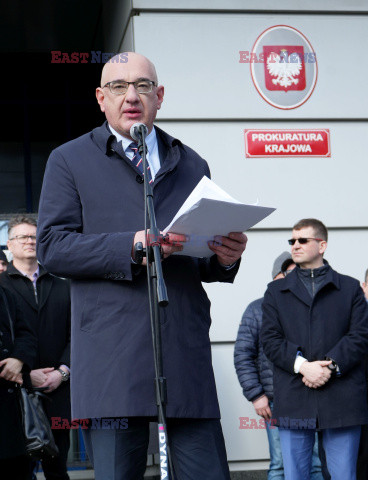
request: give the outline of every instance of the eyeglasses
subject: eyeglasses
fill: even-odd
[[[293,238],[288,240],[289,245],[294,245],[297,240],[299,243],[300,244],[304,244],[308,243],[309,240],[324,241],[323,239],[319,238],[306,238],[303,237],[295,239]]]
[[[143,80],[138,80],[134,82],[128,82],[120,80],[117,80],[106,83],[102,88],[109,87],[111,93],[115,95],[123,95],[127,93],[129,85],[133,85],[138,94],[147,94],[153,91],[153,86],[157,86],[156,82],[150,80],[142,79]]]
[[[9,239],[10,240],[16,240],[20,243],[23,244],[27,243],[27,242],[29,238],[32,242],[36,242],[36,236],[34,235],[18,235],[14,237]]]

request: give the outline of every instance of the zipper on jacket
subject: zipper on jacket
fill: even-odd
[[[314,274],[314,272],[311,268],[311,272],[312,286],[312,295],[314,299],[315,293],[315,286],[314,277],[315,279]]]

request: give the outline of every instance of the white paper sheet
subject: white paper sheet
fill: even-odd
[[[208,247],[207,242],[214,239],[214,236],[219,235],[227,236],[231,232],[244,232],[262,220],[273,212],[276,208],[265,207],[254,205],[246,205],[234,199],[212,181],[204,176],[186,200],[175,216],[170,224],[165,228],[164,233],[170,232],[180,234],[185,234],[188,242],[184,242],[184,250],[176,254],[187,255],[195,257],[208,257],[214,254]]]

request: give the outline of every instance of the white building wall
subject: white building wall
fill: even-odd
[[[165,86],[165,100],[158,118],[158,125],[199,152],[209,163],[214,181],[236,198],[245,202],[255,202],[258,198],[261,205],[277,207],[277,211],[248,234],[249,242],[235,285],[207,285],[206,289],[212,302],[212,319],[213,361],[222,413],[224,430],[231,470],[265,468],[268,455],[267,439],[264,430],[239,430],[239,416],[256,417],[252,406],[243,397],[233,366],[233,345],[241,316],[248,303],[262,296],[271,277],[272,264],[276,256],[288,249],[287,240],[292,225],[302,217],[318,217],[330,228],[330,240],[326,258],[339,271],[361,279],[368,264],[367,187],[368,95],[366,91],[368,68],[365,55],[368,50],[368,5],[366,1],[316,0],[307,2],[287,0],[276,3],[272,1],[216,0],[131,0],[118,9],[120,17],[115,18],[110,45],[110,51],[134,50],[147,56],[156,64],[160,82]],[[281,24],[291,26],[301,31],[309,40],[317,54],[318,78],[314,93],[303,106],[289,111],[277,109],[266,103],[257,92],[251,80],[249,64],[239,63],[239,50],[251,50],[256,39],[266,28]],[[245,159],[243,132],[244,128],[330,128],[332,154],[330,158],[297,158]],[[126,35],[117,44],[119,25]]]

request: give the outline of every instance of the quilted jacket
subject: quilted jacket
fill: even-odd
[[[253,401],[265,394],[271,401],[273,398],[273,374],[272,365],[266,357],[259,337],[262,321],[262,308],[263,297],[250,303],[244,313],[240,324],[236,341],[234,355],[234,362],[239,381],[243,390],[243,394],[249,401]]]

